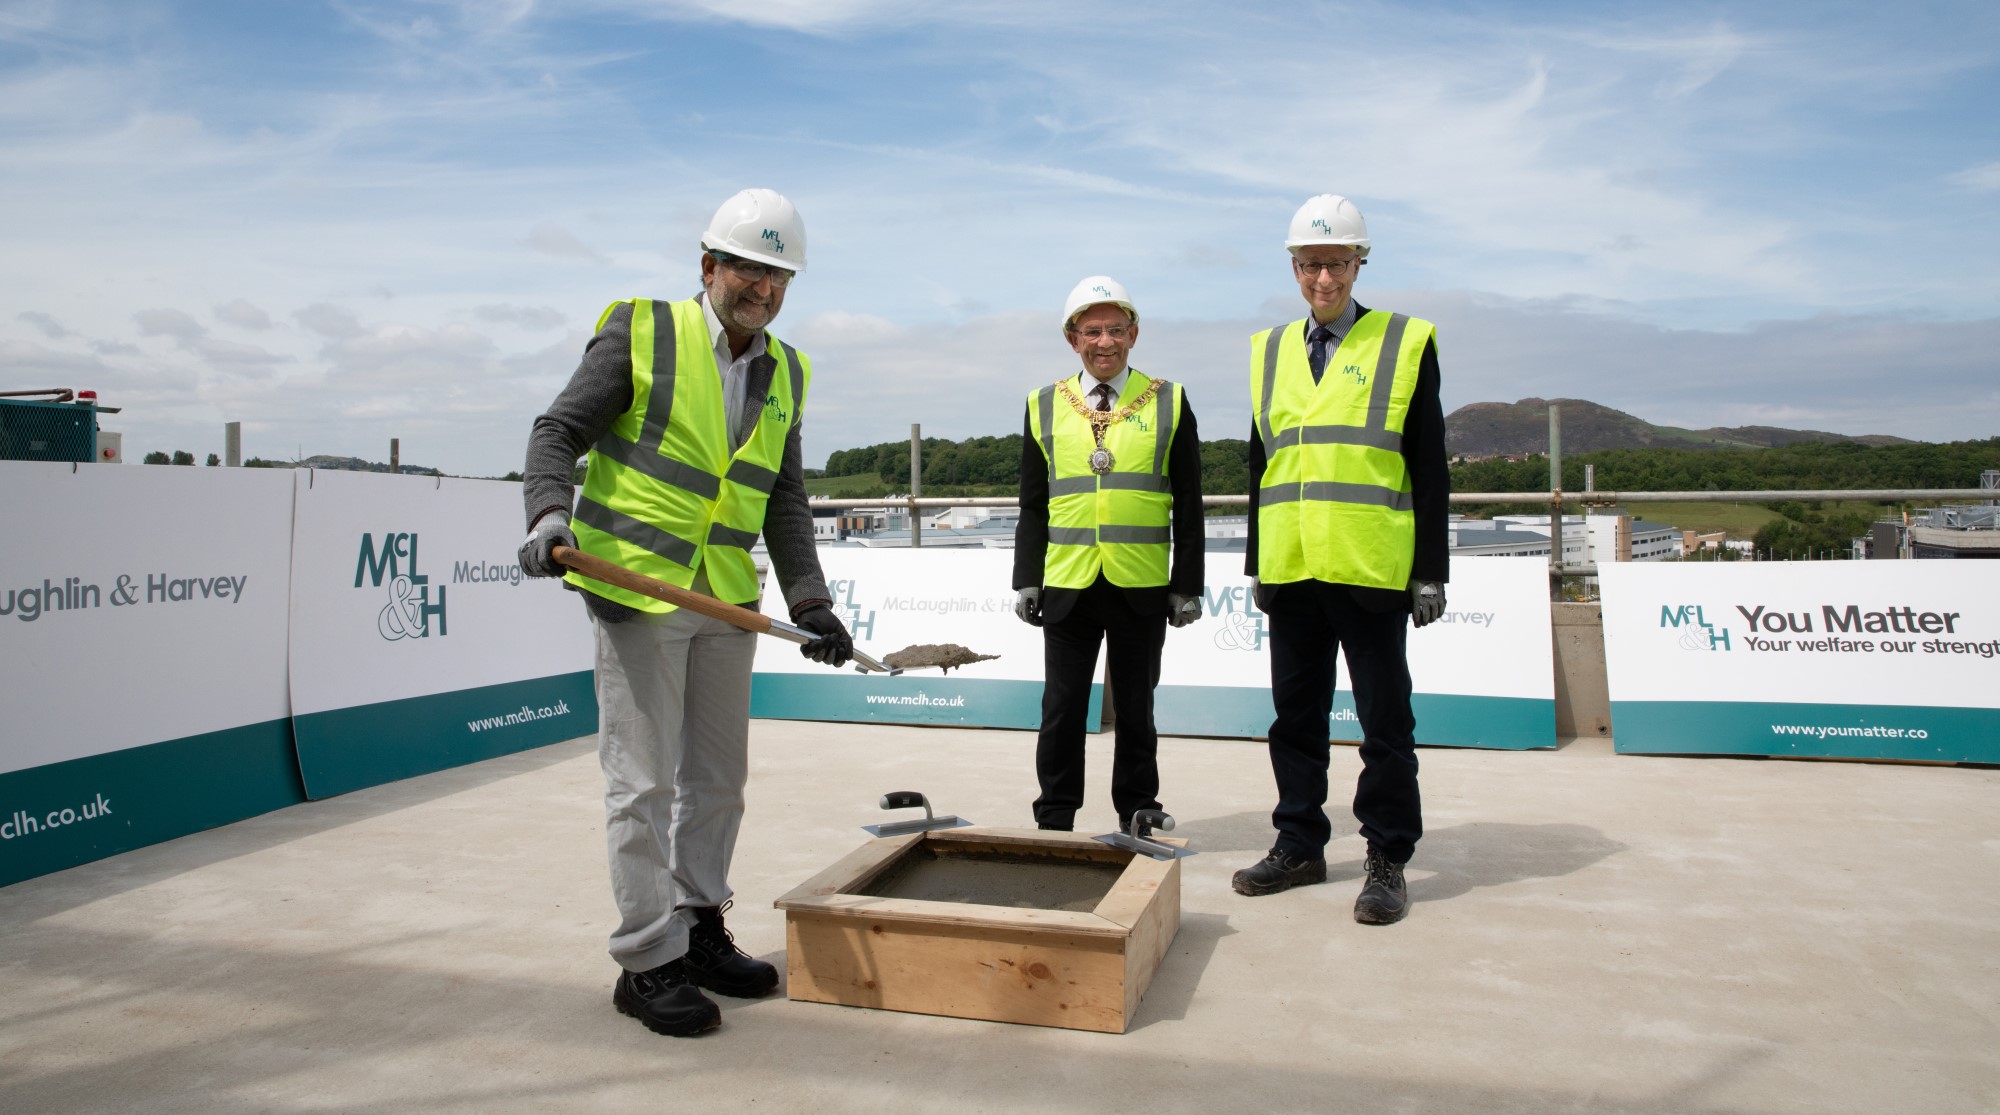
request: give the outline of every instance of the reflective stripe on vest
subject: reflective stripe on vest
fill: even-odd
[[[1435,332],[1429,321],[1373,311],[1358,320],[1329,359],[1318,385],[1312,380],[1303,320],[1257,334],[1252,341],[1250,377],[1256,428],[1267,462],[1258,497],[1258,577],[1272,584],[1310,579],[1346,584],[1399,589],[1406,588],[1414,558],[1414,517],[1410,483],[1402,453],[1402,435],[1424,350]]]
[[[1172,501],[1167,476],[1168,451],[1183,403],[1182,387],[1164,379],[1148,405],[1106,429],[1104,445],[1113,455],[1113,471],[1102,475],[1092,472],[1087,461],[1096,444],[1091,425],[1052,384],[1028,396],[1031,435],[1043,450],[1049,481],[1049,527],[1043,581],[1049,587],[1084,589],[1095,581],[1100,571],[1112,584],[1135,588],[1167,585],[1169,575]],[[1151,379],[1133,369],[1114,410],[1122,408],[1144,391]]]
[[[631,325],[632,405],[588,452],[586,477],[572,521],[580,550],[683,588],[690,586],[701,569],[718,600],[751,604],[760,596],[751,550],[759,536],[789,435],[798,422],[810,381],[810,361],[791,346],[766,333],[767,347],[776,364],[766,399],[744,401],[761,415],[743,446],[732,453],[720,378],[704,312],[697,300],[667,303],[634,299]],[[666,612],[673,605],[571,573],[565,577],[572,584],[646,612]],[[599,329],[620,303],[614,303],[600,320]]]

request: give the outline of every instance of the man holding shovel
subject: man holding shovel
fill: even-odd
[[[1204,540],[1199,433],[1180,385],[1146,376],[1126,364],[1139,332],[1138,316],[1123,286],[1104,275],[1080,281],[1065,303],[1062,334],[1083,363],[1082,372],[1029,394],[1021,471],[1021,507],[1013,577],[1019,619],[1045,629],[1045,685],[1036,760],[1041,792],[1032,809],[1039,828],[1069,830],[1083,801],[1086,713],[1099,646],[1104,643],[1115,718],[1111,794],[1121,828],[1128,828],[1134,811],[1160,809],[1153,702],[1167,625],[1182,627],[1201,616]]]
[[[552,552],[563,545],[678,587],[754,609],[761,591],[749,551],[762,533],[794,624],[818,636],[801,653],[836,667],[853,656],[851,639],[833,612],[816,553],[801,468],[800,425],[812,371],[807,357],[766,331],[805,260],[804,226],[791,202],[773,191],[753,188],[734,195],[717,211],[701,241],[702,293],[686,301],[624,300],[607,309],[570,382],[533,426],[523,475],[529,534],[518,556],[531,576],[562,576],[583,595],[595,633],[596,682],[612,888],[622,917],[609,949],[621,967],[613,1004],[657,1033],[686,1037],[719,1025],[720,1010],[700,989],[741,997],[760,997],[776,987],[776,970],[738,950],[722,920],[731,892],[726,878],[743,811],[753,636],[750,631],[563,568]],[[588,451],[588,475],[572,512],[574,462]]]

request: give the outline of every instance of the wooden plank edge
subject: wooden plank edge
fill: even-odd
[[[889,867],[893,862],[926,834],[915,833],[893,837],[879,838],[869,841],[776,900],[773,907],[786,910],[792,904],[857,886],[864,886]]]
[[[850,919],[913,922],[932,925],[1048,933],[1052,932],[1091,937],[1120,938],[1127,936],[1130,929],[1089,912],[1048,910],[834,893],[781,899],[776,905],[790,913],[808,914]]]

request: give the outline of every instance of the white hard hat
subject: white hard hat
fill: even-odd
[[[1066,333],[1080,312],[1094,305],[1109,304],[1120,306],[1134,323],[1138,322],[1138,315],[1125,288],[1110,276],[1094,275],[1082,280],[1073,288],[1065,302],[1062,324]]]
[[[1306,201],[1292,217],[1285,246],[1291,252],[1308,245],[1340,245],[1357,247],[1362,258],[1370,252],[1370,241],[1364,220],[1358,208],[1346,197],[1333,194],[1321,194]]]
[[[803,222],[793,204],[782,195],[770,189],[752,188],[740,191],[723,203],[713,216],[701,241],[702,247],[794,271],[805,269],[806,237]]]

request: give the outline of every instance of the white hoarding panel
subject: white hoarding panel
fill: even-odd
[[[292,481],[285,471],[0,461],[0,490],[14,526],[0,534],[0,798],[0,885],[301,801],[291,747],[286,684],[286,637]]]
[[[1021,728],[1039,728],[1044,658],[1041,631],[1019,621],[1013,613],[1012,551],[982,549],[875,549],[841,546],[817,551],[839,614],[854,635],[857,648],[878,658],[912,645],[952,643],[995,658],[945,672],[933,667],[894,677],[832,669],[803,658],[795,645],[770,638],[760,639],[753,678],[752,716],[774,718]],[[763,605],[765,613],[784,620],[788,614],[774,575],[767,577]],[[1101,655],[1086,722],[1095,729],[1100,713],[1103,663]]]
[[[2000,566],[1977,561],[1622,564],[1602,568],[1604,633],[1613,733],[1618,751],[1863,757],[1990,762],[2000,758]]]
[[[524,532],[519,483],[303,470],[297,474],[293,567],[291,683],[300,764],[309,794],[316,798],[595,732],[597,726],[590,629],[581,600],[556,580],[524,578],[515,557]]]
[[[1554,671],[1546,564],[1537,558],[1480,558],[1453,562],[1447,611],[1437,623],[1409,632],[1407,645],[1418,743],[1516,749],[1554,746]],[[1256,606],[1238,554],[1210,553],[1202,621],[1168,633],[1156,703],[1156,722],[1162,734],[1265,737],[1275,715],[1270,696],[1269,619]],[[1331,736],[1336,740],[1358,741],[1361,737],[1344,656],[1339,660]]]

